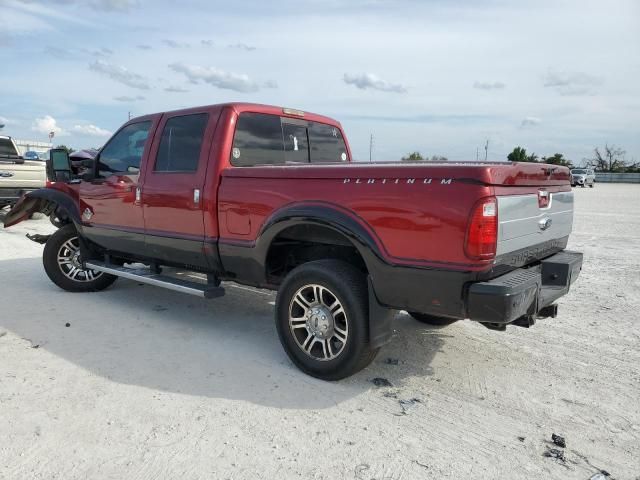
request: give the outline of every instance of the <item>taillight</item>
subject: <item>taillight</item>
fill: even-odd
[[[491,259],[495,257],[496,251],[498,223],[497,208],[497,202],[495,197],[486,197],[477,202],[474,207],[467,231],[465,245],[465,252],[468,257],[475,259]]]

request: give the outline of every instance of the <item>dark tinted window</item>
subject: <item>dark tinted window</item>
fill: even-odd
[[[347,149],[340,130],[336,127],[329,125],[313,122],[309,122],[308,132],[311,149],[311,162],[342,162],[348,159]]]
[[[208,114],[207,113],[188,115],[170,118],[166,123],[163,130],[155,165],[154,171],[185,172],[195,172],[198,166],[204,133],[207,124]]]
[[[239,117],[236,129],[231,156],[231,164],[237,166],[249,166],[259,164],[282,164],[284,161],[283,138],[280,116],[254,113],[243,113]]]
[[[99,154],[98,173],[100,177],[107,177],[117,172],[128,173],[139,173],[140,163],[148,136],[152,122],[148,121],[128,125],[118,132],[103,149]]]
[[[14,156],[18,155],[18,153],[15,148],[11,140],[7,138],[0,138],[0,155],[10,155]]]
[[[283,123],[282,127],[284,143],[285,161],[287,162],[304,163],[309,163],[309,146],[308,142],[306,122],[302,125]]]

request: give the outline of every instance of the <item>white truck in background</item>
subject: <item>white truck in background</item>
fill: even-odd
[[[16,203],[25,193],[42,188],[46,186],[46,162],[39,160],[25,160],[20,154],[16,144],[12,138],[8,136],[0,136],[0,209]]]

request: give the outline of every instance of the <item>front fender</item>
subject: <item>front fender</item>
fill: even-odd
[[[61,191],[49,188],[45,188],[30,192],[23,196],[15,205],[5,217],[4,222],[4,229],[17,224],[30,217],[33,213],[42,212],[48,215],[56,211],[60,214],[64,214],[67,218],[75,224],[80,225],[81,221],[78,205],[74,198],[68,194]]]

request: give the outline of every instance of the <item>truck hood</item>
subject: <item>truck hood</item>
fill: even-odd
[[[415,181],[423,181],[428,178],[434,181],[451,180],[459,182],[479,183],[486,185],[515,186],[543,186],[566,185],[570,180],[570,170],[566,167],[548,164],[507,162],[497,163],[490,162],[480,163],[452,163],[408,162],[370,163],[354,162],[339,164],[297,164],[230,168],[223,171],[222,175],[231,177],[278,178],[282,177],[315,179],[340,178],[350,182],[390,181],[415,179]]]

